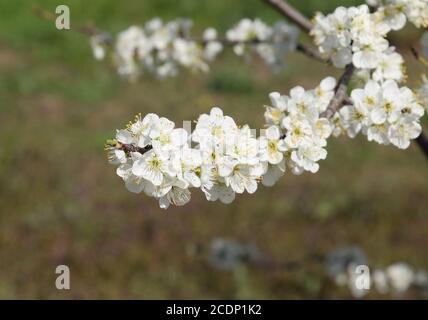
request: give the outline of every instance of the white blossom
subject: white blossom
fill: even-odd
[[[213,107],[208,114],[200,115],[194,129],[190,135],[182,128],[175,128],[174,122],[152,113],[147,114],[143,119],[140,115],[124,129],[117,131],[115,139],[107,143],[107,150],[110,161],[118,166],[115,173],[124,180],[127,189],[134,193],[144,193],[159,200],[160,208],[167,208],[171,205],[183,205],[189,201],[192,188],[200,188],[209,201],[220,201],[226,204],[232,202],[237,194],[247,192],[251,194],[257,190],[260,182],[267,186],[271,186],[283,175],[288,167],[293,174],[300,174],[305,171],[317,172],[319,168],[318,162],[327,156],[326,145],[333,128],[329,120],[319,116],[327,102],[326,97],[331,97],[335,87],[335,80],[326,77],[315,89],[307,91],[301,87],[292,88],[288,97],[275,92],[269,95],[272,105],[267,108],[275,114],[277,109],[282,116],[273,119],[269,112],[266,117],[268,122],[275,121],[275,125],[270,124],[260,137],[247,125],[239,126],[218,107]],[[196,145],[191,146],[190,141]]]
[[[375,0],[377,1],[367,0],[367,3],[377,8],[377,13],[378,18],[383,20],[394,30],[401,30],[405,25],[407,19],[414,24],[417,28],[423,28],[428,26],[428,6],[426,0]]]
[[[390,266],[386,269],[386,274],[392,287],[396,292],[401,293],[405,291],[409,288],[412,283],[414,275],[413,271],[407,264],[403,263],[397,263]]]
[[[351,99],[354,105],[348,105],[339,110],[340,120],[340,125],[346,129],[349,137],[353,138],[360,132],[366,135],[369,141],[374,141],[380,144],[392,144],[401,149],[405,149],[409,146],[410,141],[418,137],[422,130],[420,123],[420,118],[424,115],[424,110],[417,100],[415,95],[408,87],[399,87],[395,81],[389,80],[379,84],[372,80],[366,84],[365,89],[354,89],[351,94]]]
[[[98,33],[90,37],[90,43],[93,54],[95,59],[98,60],[103,60],[106,56],[106,42],[108,41],[108,37],[106,34],[102,33]]]
[[[285,167],[289,167],[294,174],[299,174],[305,171],[316,172],[319,168],[318,161],[326,158],[327,153],[324,148],[327,144],[326,140],[332,132],[333,128],[328,119],[324,118],[320,118],[320,114],[325,110],[334,94],[334,89],[336,85],[336,81],[332,78],[325,78],[316,89],[306,91],[303,87],[298,86],[290,90],[289,96],[283,96],[275,92],[270,94],[272,106],[267,107],[265,114],[265,118],[268,125],[275,125],[268,128],[269,132],[271,149],[276,161],[269,161],[268,173],[273,177],[266,179],[266,184],[270,185],[272,180],[273,181],[285,171]],[[284,139],[280,144],[276,143],[274,138],[279,135]],[[281,166],[280,171],[274,166],[278,161]],[[284,152],[283,158],[277,155],[277,151]],[[284,163],[279,162],[284,158]]]
[[[289,149],[281,136],[281,132],[279,127],[275,126],[270,126],[265,133],[265,137],[260,137],[260,146],[262,149],[262,160],[266,161],[270,164],[277,165],[283,161],[283,153]]]
[[[374,70],[372,77],[376,82],[382,82],[388,80],[394,80],[398,82],[402,82],[405,78],[404,68],[404,60],[402,56],[396,52],[394,47],[390,47],[380,55],[378,64]]]
[[[365,69],[376,69],[380,65],[384,66],[380,69],[388,69],[388,72],[392,72],[390,64],[399,65],[399,58],[395,55],[389,57],[385,57],[385,51],[390,50],[388,41],[386,39],[387,33],[392,29],[385,19],[379,18],[379,13],[370,13],[369,9],[367,5],[347,8],[339,7],[332,13],[326,16],[320,13],[315,16],[315,25],[311,32],[322,56],[327,59],[330,59],[336,67],[343,68],[348,64],[352,63],[356,68]],[[383,75],[382,70],[378,70],[378,77]],[[391,62],[385,61],[387,58],[395,59]],[[399,77],[394,74],[395,80]]]

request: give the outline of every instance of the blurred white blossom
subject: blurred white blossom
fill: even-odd
[[[295,49],[298,33],[298,29],[283,22],[279,22],[272,27],[259,20],[243,19],[234,27],[226,32],[226,39],[220,39],[217,30],[211,27],[204,31],[201,39],[192,38],[191,33],[192,22],[187,19],[176,19],[166,23],[159,18],[154,18],[146,23],[143,27],[137,26],[131,26],[119,33],[114,41],[114,60],[119,74],[130,79],[134,79],[146,71],[160,78],[172,77],[178,74],[180,68],[185,68],[197,72],[209,72],[209,65],[224,49],[224,42],[233,44],[234,52],[238,55],[243,55],[248,48],[255,52],[270,66],[275,70],[279,70],[285,62],[286,53]],[[94,56],[98,60],[103,60],[108,52],[104,35],[95,35],[90,38],[90,42]]]
[[[249,49],[256,52],[267,64],[274,68],[274,70],[282,67],[287,53],[295,49],[298,35],[299,33],[297,28],[281,22],[276,23],[272,28],[259,19],[243,19],[234,27],[226,32],[226,38],[234,44],[234,52],[238,55],[243,55],[247,53]]]
[[[404,263],[397,263],[389,266],[385,271],[392,289],[398,293],[402,293],[408,290],[412,283],[414,279],[414,273],[410,266]]]

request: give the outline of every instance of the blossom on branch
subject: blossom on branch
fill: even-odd
[[[353,138],[360,132],[367,136],[369,141],[373,141],[385,145],[392,144],[401,149],[406,149],[410,144],[410,140],[417,138],[420,134],[422,130],[420,123],[420,119],[424,114],[424,109],[418,102],[414,93],[408,87],[399,87],[395,81],[389,80],[380,85],[376,81],[369,80],[363,89],[354,89],[351,94],[351,99],[354,105],[345,105],[339,112],[341,122],[341,126],[345,128],[349,137]]]
[[[428,153],[420,122],[428,103],[428,82],[424,76],[422,86],[415,92],[402,84],[406,79],[403,57],[387,41],[389,31],[403,28],[408,19],[418,26],[425,26],[427,0],[403,1],[399,0],[369,1],[373,8],[364,5],[349,8],[339,7],[330,15],[316,14],[311,33],[322,57],[301,45],[297,46],[297,29],[282,23],[270,27],[258,19],[244,19],[226,33],[226,38],[220,38],[214,28],[205,29],[201,40],[192,39],[190,35],[191,21],[178,19],[165,24],[159,19],[153,19],[143,27],[133,26],[119,34],[114,42],[114,56],[120,74],[133,78],[147,71],[161,78],[177,75],[180,66],[195,71],[208,71],[208,65],[222,50],[224,45],[232,45],[236,54],[245,56],[254,51],[268,64],[275,67],[282,65],[284,53],[295,49],[345,70],[339,80],[329,77],[322,80],[316,88],[308,90],[296,85],[286,96],[276,92],[269,93],[270,105],[265,107],[265,127],[259,135],[247,125],[240,126],[218,107],[213,107],[208,114],[200,114],[193,131],[175,127],[172,121],[154,114],[139,116],[124,129],[117,131],[115,139],[109,140],[106,145],[109,161],[117,167],[116,172],[123,180],[127,189],[135,193],[143,193],[157,199],[161,208],[167,208],[171,205],[183,205],[190,201],[191,189],[200,188],[208,201],[219,201],[226,204],[233,202],[237,194],[257,192],[260,183],[271,187],[288,171],[294,174],[319,171],[319,161],[327,158],[327,138],[345,133],[352,138],[361,132],[371,141],[386,145],[390,144],[405,150],[415,138],[424,152]],[[103,37],[91,39],[95,56],[102,59],[105,55]],[[428,36],[423,36],[422,45],[425,51]],[[348,87],[351,83],[354,89],[348,94]],[[282,6],[283,11],[289,10],[287,6]]]
[[[390,29],[387,23],[383,20],[377,19],[376,15],[370,13],[368,5],[360,5],[362,6],[348,8],[338,7],[333,13],[325,16],[319,12],[314,18],[315,24],[311,32],[315,42],[318,46],[321,53],[325,58],[331,59],[333,63],[336,67],[343,68],[352,62],[356,68],[367,69],[375,69],[381,60],[382,55],[389,46],[386,36]]]
[[[377,8],[377,14],[379,18],[385,20],[392,30],[399,30],[403,28],[408,20],[418,28],[426,28],[428,25],[428,4],[427,0],[367,0],[367,3],[372,6]]]
[[[326,145],[333,128],[328,119],[319,116],[325,111],[331,98],[334,94],[335,80],[331,78],[325,78],[316,89],[307,91],[300,87],[293,88],[287,97],[275,92],[270,94],[272,106],[267,108],[265,115],[267,123],[267,129],[263,131],[261,136],[257,137],[255,130],[251,130],[248,125],[239,126],[218,107],[212,108],[209,114],[202,114],[197,121],[194,130],[189,134],[184,129],[176,128],[174,123],[167,119],[153,114],[148,114],[143,119],[140,115],[124,129],[117,131],[115,139],[108,141],[106,145],[109,161],[117,166],[116,174],[123,179],[128,190],[135,193],[144,193],[157,199],[162,208],[168,208],[171,204],[184,206],[191,198],[190,188],[200,188],[210,202],[218,200],[224,203],[233,202],[236,194],[256,192],[260,182],[267,186],[273,185],[284,173],[288,169],[295,174],[300,174],[305,171],[318,172],[319,162],[327,157]],[[280,115],[280,120],[272,123],[270,113]]]
[[[285,57],[288,52],[296,49],[296,43],[298,35],[298,29],[283,22],[277,22],[272,28],[260,20],[243,19],[234,27],[226,32],[226,38],[219,38],[217,30],[213,28],[207,28],[200,39],[190,37],[192,22],[186,19],[178,19],[165,23],[160,18],[154,18],[146,23],[144,27],[132,26],[118,34],[113,43],[113,57],[119,74],[130,79],[135,79],[143,73],[148,72],[160,79],[177,75],[180,67],[197,72],[207,72],[209,68],[209,63],[215,60],[218,54],[222,52],[224,45],[232,45],[236,54],[240,56],[249,51],[254,51],[269,65],[276,71],[283,66]],[[98,60],[103,60],[107,54],[108,44],[104,35],[95,34],[90,38],[90,42],[94,56]]]

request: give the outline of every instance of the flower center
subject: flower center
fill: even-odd
[[[375,99],[372,97],[366,97],[365,101],[367,105],[373,106],[375,103]]]
[[[384,108],[388,114],[389,113],[392,111],[393,106],[391,102],[387,102],[384,104]]]
[[[163,145],[169,144],[170,142],[170,138],[168,134],[161,134],[159,138],[159,142]]]
[[[268,142],[268,146],[269,152],[271,152],[272,153],[277,151],[278,150],[277,145],[278,144],[274,141],[270,141]]]
[[[161,161],[156,157],[153,157],[149,162],[150,167],[154,170],[160,169],[161,165]]]

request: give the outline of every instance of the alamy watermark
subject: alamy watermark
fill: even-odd
[[[68,266],[64,265],[58,265],[55,270],[55,274],[58,274],[55,281],[55,285],[58,290],[70,290],[70,270]]]
[[[355,285],[356,289],[361,290],[370,290],[371,283],[370,270],[368,266],[366,265],[357,265],[355,269]]]
[[[55,25],[58,30],[70,30],[70,8],[66,5],[58,5],[56,8],[55,13],[58,15],[55,22]]]

